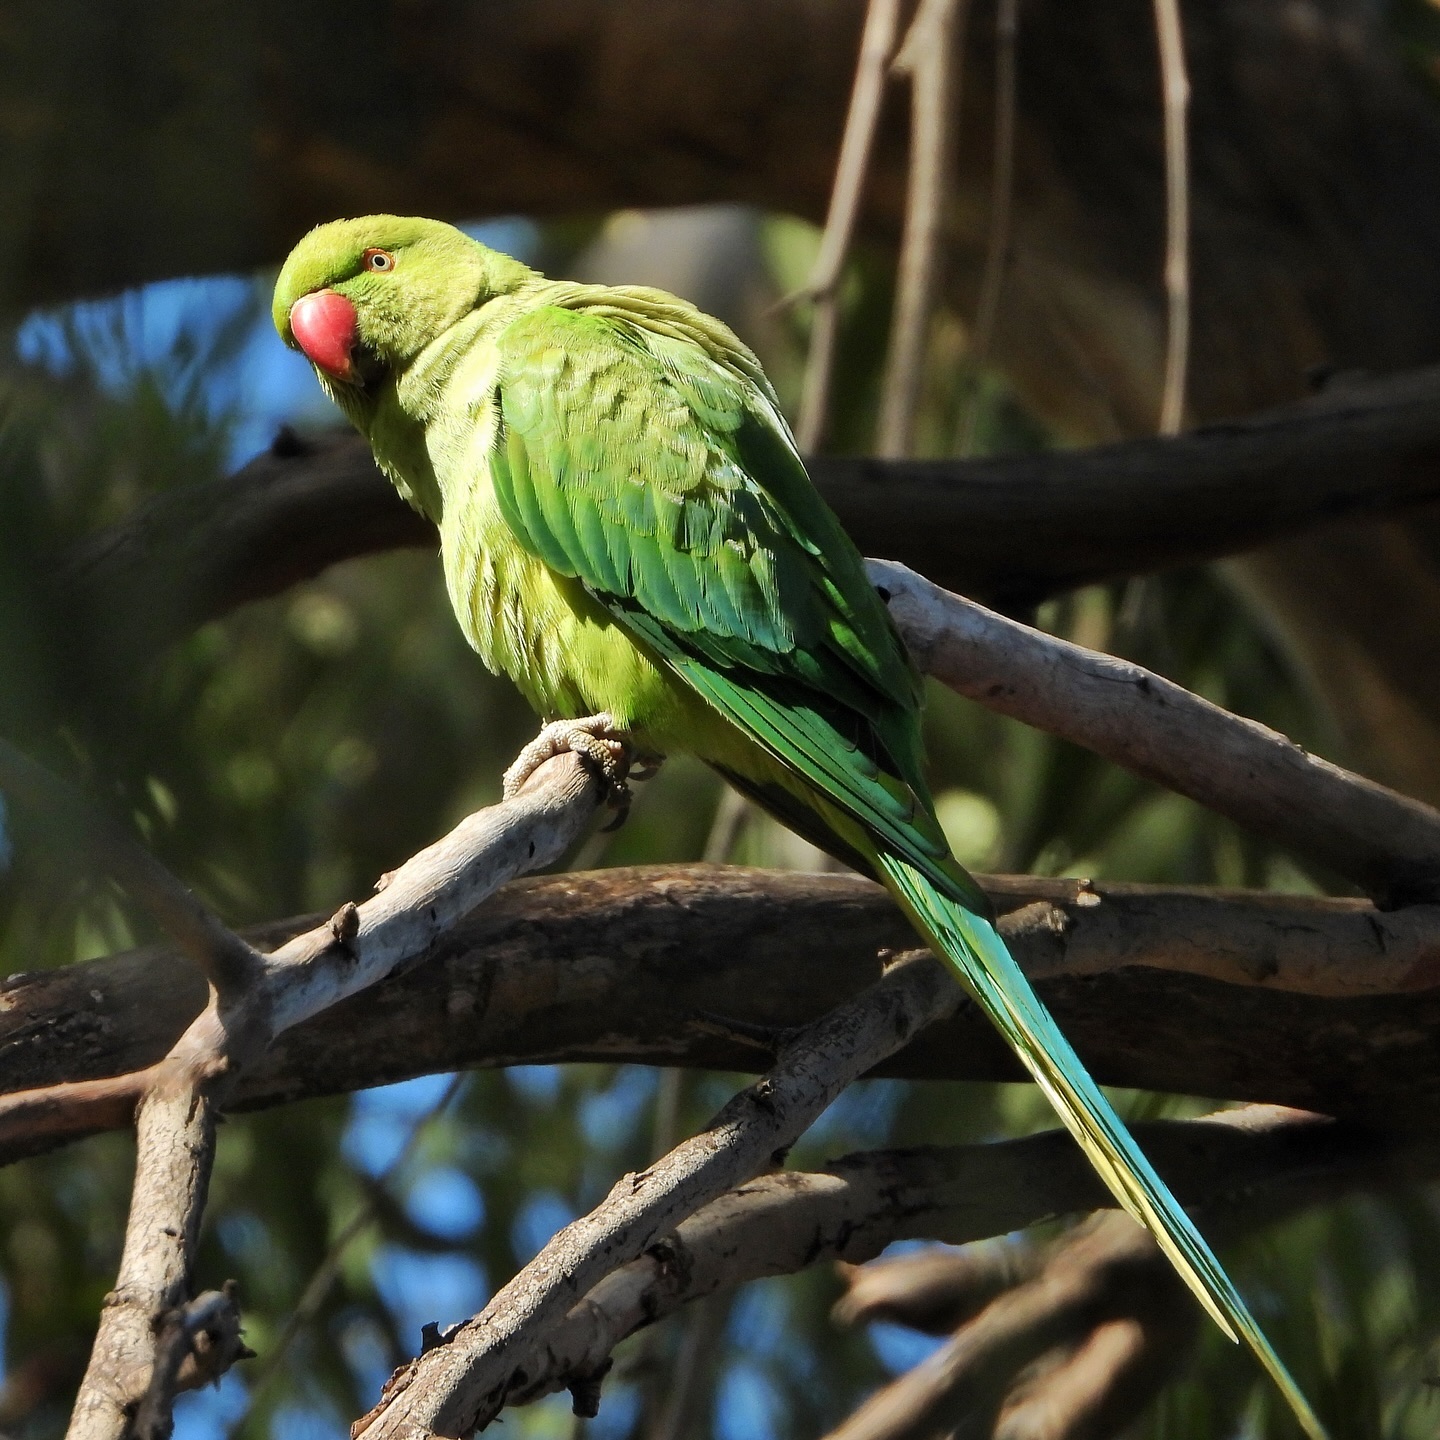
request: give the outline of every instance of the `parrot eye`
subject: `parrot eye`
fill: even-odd
[[[384,249],[376,248],[365,249],[363,256],[363,264],[366,269],[373,272],[387,272],[393,270],[395,266],[395,260],[392,254]]]

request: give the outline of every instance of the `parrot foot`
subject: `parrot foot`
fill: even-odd
[[[559,755],[571,752],[581,755],[595,767],[608,788],[607,803],[619,813],[608,829],[618,828],[628,813],[632,796],[626,779],[630,764],[630,752],[626,743],[615,731],[613,719],[607,712],[588,717],[545,724],[537,737],[524,747],[503,778],[503,795],[506,800],[514,798],[540,766]]]

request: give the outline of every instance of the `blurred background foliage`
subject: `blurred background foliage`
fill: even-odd
[[[535,726],[523,703],[464,648],[432,554],[404,551],[354,562],[205,627],[142,674],[121,673],[41,597],[66,546],[161,490],[223,472],[265,445],[279,424],[331,424],[308,370],[272,336],[265,276],[174,282],[25,320],[0,377],[0,729],[131,817],[163,859],[236,924],[337,905],[498,792],[500,772]],[[737,1077],[580,1065],[441,1077],[229,1120],[222,1134],[200,1270],[206,1282],[238,1278],[255,1360],[179,1406],[180,1440],[339,1438],[430,1323],[466,1317],[560,1226],[601,1199],[616,1176],[700,1125],[735,1088]],[[1225,822],[1068,747],[935,692],[926,731],[943,821],[962,860],[983,869],[1303,891],[1333,886]],[[711,1300],[624,1347],[597,1420],[572,1420],[565,1395],[506,1416],[507,1435],[779,1440],[817,1435],[934,1343],[888,1324],[848,1334],[827,1318],[840,1283],[824,1269]],[[1440,1425],[1440,1213],[1429,1193],[1350,1202],[1298,1218],[1234,1255],[1239,1280],[1303,1385],[1353,1436],[1430,1437]],[[130,1177],[129,1139],[111,1135],[1,1171],[4,1365],[0,1431],[27,1440],[59,1434],[118,1255]],[[474,232],[555,274],[665,284],[730,320],[760,350],[788,405],[797,395],[810,315],[777,303],[802,283],[818,238],[807,224],[737,208],[712,208],[571,224],[491,221]],[[1036,621],[1053,632],[1136,660],[1325,754],[1338,755],[1335,730],[1296,666],[1219,566],[1088,590],[1045,605]],[[0,964],[6,972],[65,964],[152,938],[146,919],[21,814],[0,815]],[[1029,1088],[874,1081],[852,1087],[795,1150],[797,1167],[860,1148],[997,1139],[1051,1123]],[[764,818],[737,809],[707,772],[680,758],[642,789],[627,826],[586,843],[577,864],[728,858],[810,869],[826,860]],[[968,404],[979,454],[1051,443],[999,373],[966,367],[964,321],[948,314],[938,326],[921,430],[926,453],[952,452]],[[1289,1433],[1247,1357],[1207,1333],[1193,1369],[1134,1434],[1172,1439]],[[861,450],[869,443],[890,301],[890,262],[863,250],[849,266],[832,446]],[[1131,1115],[1199,1113],[1202,1100],[1123,1095]]]

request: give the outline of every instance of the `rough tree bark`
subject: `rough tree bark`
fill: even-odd
[[[467,1066],[582,1060],[670,1064],[749,1072],[768,1063],[766,1046],[751,1039],[801,1024],[873,980],[878,950],[911,944],[913,932],[879,887],[852,875],[787,875],[735,867],[663,866],[562,875],[512,883],[439,940],[426,961],[286,1033],[239,1085],[233,1103],[252,1108]],[[1432,1037],[1440,1021],[1434,906],[1381,913],[1362,902],[992,876],[986,884],[1004,918],[1002,929],[1064,1028],[1102,1081],[1164,1090],[1275,1101],[1400,1127],[1432,1126],[1440,1087]],[[0,993],[0,1094],[132,1072],[159,1059],[205,1002],[204,986],[168,953],[153,949],[9,979]],[[1019,1079],[1021,1073],[982,1017],[968,1006],[895,1057],[883,1072],[916,1078]],[[6,1137],[0,1156],[10,1160],[71,1133],[42,1120]],[[247,933],[257,948],[277,946],[316,917],[304,917]],[[124,1110],[105,1123],[129,1123]]]

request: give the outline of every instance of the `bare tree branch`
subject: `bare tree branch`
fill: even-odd
[[[1133,663],[1092,652],[1005,618],[939,588],[900,565],[870,560],[867,573],[882,592],[915,660],[923,671],[986,706],[1084,746],[1332,869],[1363,888],[1384,908],[1440,898],[1440,812],[1308,754],[1276,731],[1236,716]]]
[[[801,446],[806,452],[818,449],[825,434],[838,331],[839,313],[838,290],[858,222],[873,143],[879,121],[887,75],[898,24],[901,0],[869,0],[857,67],[821,243],[804,292],[814,300],[814,310],[796,432]]]
[[[864,988],[877,950],[913,944],[913,931],[880,887],[851,874],[805,875],[730,867],[660,866],[551,876],[511,883],[436,941],[423,962],[285,1033],[237,1084],[228,1106],[250,1108],[473,1066],[588,1060],[753,1070],[761,1060],[753,1045],[701,1026],[699,1016],[723,1014],[760,1033],[801,1025]],[[985,880],[1008,942],[1090,1067],[1106,1082],[1241,1099],[1255,1097],[1424,1129],[1440,1111],[1440,1066],[1431,1037],[1440,1026],[1440,974],[1433,945],[1440,909],[1421,905],[1384,913],[1361,901],[1010,877]],[[156,949],[17,976],[0,988],[0,1092],[0,1134],[0,1159],[10,1161],[88,1132],[127,1125],[146,1084],[126,1074],[158,1062],[206,1002],[205,985]],[[883,1072],[919,1078],[1020,1079],[1015,1063],[978,1014],[968,1006],[887,1062]],[[256,946],[268,950],[314,923],[308,916],[250,932]]]
[[[447,840],[407,862],[363,908],[347,904],[325,925],[261,959],[239,938],[227,939],[223,953],[245,956],[246,966],[226,975],[210,954],[210,968],[222,985],[156,1071],[68,1090],[69,1114],[44,1088],[6,1097],[0,1120],[23,1140],[39,1115],[50,1134],[89,1125],[97,1109],[112,1113],[122,1087],[149,1083],[136,1115],[140,1155],[116,1303],[105,1312],[72,1424],[72,1440],[119,1440],[132,1407],[152,1386],[155,1319],[183,1305],[210,1166],[216,1109],[277,1036],[382,979],[403,961],[425,951],[457,920],[504,881],[553,859],[575,838],[593,806],[595,783],[574,756],[546,780],[535,779],[514,801],[470,817]],[[901,566],[871,561],[871,570],[921,668],[986,704],[1077,740],[1363,882],[1383,902],[1435,899],[1440,848],[1440,814],[1298,752],[1288,741],[1132,666],[1044,636],[940,590]],[[504,1293],[477,1339],[446,1350],[435,1392],[400,1404],[403,1415],[418,1401],[426,1422],[476,1411],[507,1388],[494,1349],[505,1337],[549,1323],[541,1317],[597,1280],[593,1247],[550,1284]],[[624,1223],[643,1235],[657,1223],[644,1206]]]
[[[71,1419],[68,1440],[121,1440],[132,1432],[136,1408],[143,1404],[151,1436],[167,1432],[173,1387],[164,1369],[182,1341],[171,1334],[169,1347],[156,1348],[169,1316],[185,1307],[213,1156],[215,1120],[238,1079],[282,1032],[382,979],[400,964],[424,953],[449,926],[506,880],[557,858],[590,820],[604,787],[574,755],[565,755],[542,766],[514,798],[471,817],[390,875],[383,891],[362,906],[346,905],[328,922],[261,958],[246,982],[225,994],[216,992],[157,1067],[119,1082],[144,1090],[136,1111],[137,1159],[131,1206],[117,1284],[102,1312],[100,1326]],[[27,1107],[53,1110],[54,1096],[42,1091],[9,1097],[10,1120],[23,1122]]]
[[[1021,1426],[1039,1414],[1054,1425],[1037,1433],[1071,1440],[1077,1424],[1119,1409],[1126,1420],[1134,1402],[1145,1403],[1154,1390],[1141,1379],[1163,1383],[1185,1357],[1199,1315],[1146,1232],[1124,1214],[1104,1210],[1048,1251],[1033,1274],[989,1302],[940,1349],[875,1394],[830,1434],[833,1440],[920,1440],[961,1427],[966,1435],[1002,1436],[1014,1440],[1027,1433]]]
[[[1106,1203],[1104,1189],[1066,1134],[1057,1130],[1018,1140],[972,1146],[855,1154],[818,1172],[785,1172],[761,1177],[726,1194],[684,1221],[662,1243],[607,1276],[514,1363],[529,1379],[506,1398],[519,1405],[567,1387],[571,1376],[596,1373],[625,1337],[708,1295],[763,1277],[791,1273],[831,1259],[862,1263],[894,1240],[925,1238],[965,1244]],[[1203,1213],[1207,1227],[1228,1234],[1253,1231],[1292,1211],[1351,1191],[1423,1180],[1440,1171],[1440,1149],[1433,1137],[1402,1141],[1295,1111],[1251,1105],[1196,1121],[1140,1123],[1133,1132],[1182,1201]],[[938,1326],[967,1321],[1044,1264],[1038,1252],[1008,1265],[996,1250],[940,1258],[923,1255],[888,1263],[912,1273],[921,1265],[940,1268],[949,1293],[935,1286],[928,1308],[898,1313],[905,1324],[928,1318]],[[1144,1232],[1118,1212],[1108,1212],[1144,1241]],[[851,1318],[888,1312],[875,1305],[853,1310]],[[1181,1302],[1199,1313],[1182,1288]],[[856,1272],[857,1283],[875,1267]]]
[[[1164,278],[1167,301],[1167,329],[1163,388],[1158,430],[1163,435],[1179,434],[1184,417],[1190,329],[1189,182],[1187,127],[1189,92],[1179,0],[1153,0],[1162,79],[1166,206],[1166,242]]]
[[[896,71],[909,76],[912,94],[909,173],[893,315],[877,424],[876,451],[886,458],[911,454],[929,343],[930,324],[941,280],[940,271],[952,191],[963,62],[963,41],[970,0],[922,0],[893,66]]]
[[[943,1349],[875,1395],[834,1433],[849,1440],[914,1440],[956,1428],[956,1434],[1008,1440],[1099,1440],[1122,1432],[1184,1364],[1201,1313],[1149,1236],[1118,1211],[1109,1210],[1046,1245],[969,1246],[957,1252],[921,1252],[847,1272],[850,1290],[835,1310],[845,1323],[881,1316],[939,1333],[957,1331]],[[1331,1199],[1348,1188],[1376,1188],[1422,1177],[1437,1159],[1428,1140],[1403,1159],[1380,1135],[1328,1130],[1301,1114],[1254,1106],[1197,1122],[1204,1127],[1219,1121],[1283,1144],[1289,1155],[1264,1177],[1247,1173],[1253,1154],[1234,1172],[1225,1168],[1229,1158],[1210,1153],[1220,1164],[1209,1193],[1181,1190],[1188,1204],[1200,1207],[1209,1236],[1221,1244],[1257,1230],[1313,1201]]]
[[[132,1199],[116,1286],[106,1297],[95,1342],[67,1432],[68,1440],[118,1440],[127,1434],[137,1405],[154,1390],[149,1423],[160,1430],[168,1426],[173,1387],[151,1385],[157,1357],[157,1333],[165,1317],[186,1304],[214,1152],[217,1105],[206,1084],[216,1075],[198,1073],[178,1058],[164,1066],[140,1105],[136,1116],[137,1154]]]
[[[1348,517],[1391,513],[1440,498],[1440,368],[1350,384],[1307,402],[1165,440],[1148,439],[1092,449],[968,461],[814,457],[809,464],[819,486],[863,552],[904,562],[944,586],[1012,610],[1082,584],[1235,554]],[[122,522],[84,541],[57,566],[57,595],[112,638],[119,663],[139,666],[194,627],[251,600],[275,594],[339,561],[401,545],[438,546],[434,529],[400,500],[358,436],[334,434],[303,444],[292,435],[227,479],[166,491]]]
[[[962,997],[949,969],[922,951],[897,960],[874,986],[782,1043],[776,1066],[731,1101],[701,1132],[639,1175],[624,1176],[597,1209],[564,1229],[475,1317],[392,1378],[377,1407],[352,1427],[352,1436],[466,1435],[498,1414],[509,1391],[530,1381],[516,1362],[605,1275],[637,1257],[682,1220],[741,1181],[782,1160],[789,1147],[849,1083],[902,1046],[918,1030],[952,1012]]]

